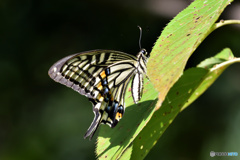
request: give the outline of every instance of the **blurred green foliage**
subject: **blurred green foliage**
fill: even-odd
[[[134,55],[139,51],[138,44],[139,31],[137,25],[143,27],[143,35],[142,46],[150,51],[161,30],[170,20],[162,16],[154,14],[143,8],[145,1],[109,1],[85,0],[51,1],[25,0],[21,1],[13,0],[1,0],[0,5],[0,48],[1,52],[0,65],[0,85],[1,89],[0,114],[0,160],[57,159],[69,160],[78,159],[95,159],[94,149],[95,139],[91,141],[84,140],[83,136],[93,118],[92,107],[86,97],[82,96],[68,88],[54,82],[48,77],[47,72],[50,66],[59,59],[67,55],[78,52],[95,49],[111,49],[123,51]],[[161,138],[161,143],[157,144],[145,159],[208,159],[210,151],[231,151],[240,153],[240,131],[239,127],[240,117],[239,107],[240,103],[239,94],[240,90],[239,79],[240,81],[239,63],[226,70],[210,89],[187,109],[179,115]],[[204,41],[189,60],[187,67],[194,66],[204,59],[214,55],[226,47],[230,47],[236,57],[240,57],[240,29],[230,26],[226,26],[215,31]],[[225,18],[224,13],[221,18]]]

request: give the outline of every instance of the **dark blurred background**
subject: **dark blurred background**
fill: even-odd
[[[0,160],[40,160],[44,159],[73,160],[95,159],[94,149],[96,136],[92,141],[84,140],[83,136],[93,119],[92,107],[87,98],[68,88],[55,82],[48,77],[47,73],[50,66],[62,57],[78,52],[96,49],[110,49],[122,51],[136,55],[139,50],[138,42],[139,32],[137,25],[141,26],[143,30],[142,46],[150,52],[154,43],[167,23],[179,12],[190,4],[191,0],[116,0],[112,1],[108,0],[65,0],[61,1],[53,0],[1,0],[0,5],[0,51],[1,55],[0,64],[0,85],[1,89],[0,110]],[[218,80],[195,102],[178,116],[146,158],[147,159],[173,159],[188,160],[192,159],[201,160],[210,159],[210,151],[223,152],[240,152],[240,97],[240,64],[235,64],[224,72]],[[193,67],[206,58],[213,56],[225,47],[230,47],[236,57],[240,57],[240,26],[224,26],[212,33],[198,48],[189,61],[187,67]],[[240,19],[240,3],[236,1],[231,4],[224,12],[220,19]]]

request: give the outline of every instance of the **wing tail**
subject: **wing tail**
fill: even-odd
[[[100,125],[102,116],[100,112],[94,107],[93,108],[95,109],[93,109],[95,117],[94,118],[94,119],[91,124],[84,136],[84,138],[85,140],[88,136],[90,141],[91,140],[99,126]],[[97,105],[99,104],[101,105],[99,102]]]

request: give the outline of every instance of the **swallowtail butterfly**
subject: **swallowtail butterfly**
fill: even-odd
[[[89,98],[93,105],[93,111],[95,115],[94,119],[87,131],[84,138],[88,137],[92,138],[98,127],[101,123],[108,124],[111,128],[115,127],[124,114],[125,107],[124,100],[126,90],[129,83],[132,79],[131,88],[132,96],[135,103],[137,103],[141,98],[143,90],[143,75],[146,74],[146,65],[149,55],[145,49],[141,49],[136,57],[119,51],[109,50],[96,50],[79,53],[68,56],[58,61],[49,69],[48,74],[53,80],[69,87],[83,95]]]

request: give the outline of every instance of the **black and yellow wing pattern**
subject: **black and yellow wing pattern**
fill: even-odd
[[[124,114],[125,107],[124,100],[126,90],[129,83],[132,79],[131,89],[134,102],[137,103],[141,98],[143,87],[143,74],[146,74],[146,65],[149,54],[142,48],[136,57],[119,51],[107,50],[96,50],[79,53],[65,57],[57,62],[49,69],[48,74],[52,79],[73,89],[83,95],[89,98],[93,105],[93,111],[95,115],[94,120],[85,134],[84,138],[90,137],[91,140],[100,123],[107,124],[111,127],[115,127]]]

